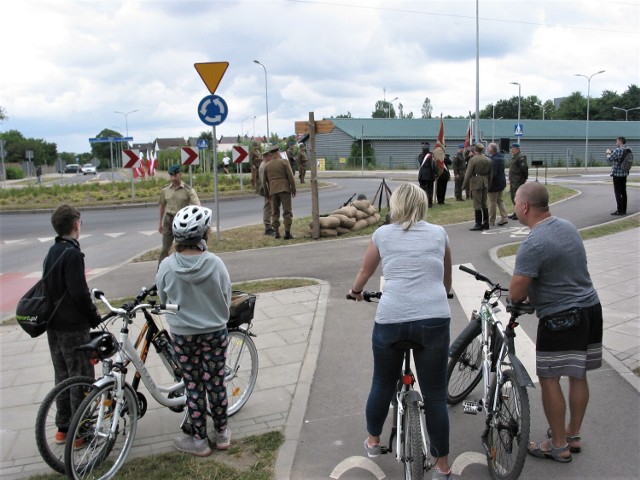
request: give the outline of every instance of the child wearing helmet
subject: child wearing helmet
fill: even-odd
[[[156,277],[156,284],[160,301],[179,305],[179,311],[167,318],[173,339],[174,349],[182,368],[187,398],[187,406],[192,428],[192,435],[184,435],[174,439],[174,445],[177,450],[197,456],[208,456],[211,452],[207,435],[207,402],[213,418],[216,448],[222,450],[229,448],[231,432],[227,425],[227,397],[224,368],[228,342],[227,325],[231,300],[231,281],[227,270],[221,259],[206,248],[206,236],[210,228],[212,213],[209,208],[193,205],[179,209],[173,220],[172,229],[176,244],[176,252],[161,262]]]

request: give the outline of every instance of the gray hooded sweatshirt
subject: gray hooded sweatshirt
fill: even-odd
[[[194,335],[214,332],[225,328],[229,318],[229,308],[231,300],[231,281],[227,270],[221,259],[211,252],[204,252],[199,255],[186,255],[175,253],[163,260],[156,275],[156,284],[161,303],[179,304],[179,310],[176,315],[166,315],[172,333],[180,335]]]

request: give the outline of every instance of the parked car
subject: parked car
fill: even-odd
[[[83,175],[92,174],[96,175],[97,174],[97,170],[96,167],[91,164],[84,164],[81,170],[83,174]]]
[[[65,168],[64,173],[79,173],[81,169],[80,165],[78,164],[67,164]]]

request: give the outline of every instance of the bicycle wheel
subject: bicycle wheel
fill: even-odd
[[[227,358],[225,368],[225,379],[227,388],[228,404],[227,415],[232,416],[242,408],[249,398],[255,386],[258,373],[258,353],[255,345],[251,337],[242,330],[228,332],[228,337]]]
[[[480,334],[472,338],[469,338],[464,346],[458,353],[449,359],[447,371],[447,403],[451,405],[457,404],[465,398],[478,384],[482,376],[482,338]]]
[[[76,376],[67,379],[56,385],[45,397],[40,406],[36,417],[35,434],[37,447],[43,459],[52,469],[61,474],[65,474],[64,459],[64,440],[56,439],[57,430],[65,431],[68,427],[74,412],[77,407],[91,390],[94,378],[86,376]],[[66,410],[65,405],[74,405],[67,419],[62,418],[63,415],[59,405]]]
[[[406,405],[404,420],[403,439],[404,449],[403,462],[404,466],[405,480],[422,480],[424,477],[424,466],[426,456],[423,447],[420,418],[420,409],[417,402],[412,402]]]
[[[497,381],[494,377],[491,388],[488,408],[491,409],[493,405],[493,399],[497,393],[497,403],[495,411],[489,413],[492,414],[485,440],[486,444],[488,465],[493,478],[497,480],[514,480],[518,478],[523,468],[526,459],[530,428],[530,414],[528,393],[526,387],[521,386],[513,370],[504,370],[501,385],[496,385]]]
[[[132,445],[137,426],[138,410],[136,394],[128,385],[125,387],[123,401],[119,405],[115,397],[115,384],[109,384],[102,387],[94,389],[79,407],[74,416],[69,431],[70,438],[74,438],[75,442],[68,442],[65,448],[65,469],[68,477],[77,480],[99,479],[104,480],[113,478],[125,462]]]

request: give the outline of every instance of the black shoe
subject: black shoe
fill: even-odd
[[[284,239],[287,240],[294,239],[293,235],[289,232],[285,232]]]
[[[274,236],[276,232],[272,229],[270,228],[266,228],[264,234],[270,236]]]
[[[475,224],[474,227],[470,228],[470,231],[479,231],[483,230],[483,226],[480,224]]]
[[[456,201],[464,201],[464,199],[462,198],[456,198]]]
[[[612,212],[611,215],[618,216],[626,215],[626,212],[614,211],[616,212]]]
[[[279,233],[279,231],[275,231],[274,238],[276,239],[280,239],[281,237]]]
[[[490,228],[488,223],[484,224],[482,224],[482,230],[489,230],[489,228]]]
[[[517,216],[514,212],[512,215],[508,216],[508,218],[513,220],[517,220]]]

